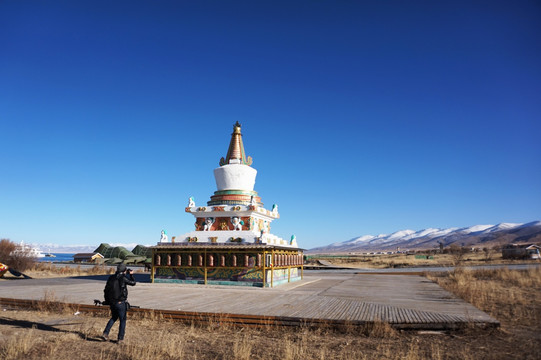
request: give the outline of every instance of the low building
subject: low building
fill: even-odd
[[[99,253],[78,253],[74,255],[73,256],[73,261],[76,263],[92,263],[99,262],[99,260],[104,259],[104,256]]]
[[[533,244],[506,244],[502,249],[502,259],[541,259],[540,250],[541,250],[541,246]]]

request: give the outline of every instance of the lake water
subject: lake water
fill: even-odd
[[[58,262],[73,261],[73,257],[74,253],[51,253],[56,256],[54,257],[45,257],[37,259],[41,262]]]

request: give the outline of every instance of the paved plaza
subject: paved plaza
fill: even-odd
[[[138,285],[129,288],[129,303],[147,309],[282,317],[361,322],[385,321],[399,328],[423,328],[446,329],[473,322],[483,326],[496,326],[498,321],[422,276],[411,275],[357,274],[353,272],[328,272],[306,271],[303,280],[273,288],[168,284],[151,284],[147,274],[136,274]],[[92,276],[69,278],[0,280],[1,298],[40,300],[53,295],[58,301],[81,304],[92,304],[94,299],[103,299],[103,290],[107,276]]]

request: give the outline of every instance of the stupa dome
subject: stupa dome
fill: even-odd
[[[253,191],[255,184],[255,179],[258,171],[248,165],[240,164],[228,164],[215,169],[214,173],[217,189],[218,191],[229,190],[234,190]]]
[[[237,121],[233,127],[233,131],[227,154],[225,158],[222,157],[220,161],[220,167],[214,169],[214,174],[217,190],[207,205],[234,204],[242,204],[247,205],[255,201],[256,204],[263,205],[257,193],[254,189],[257,170],[251,167],[252,159],[250,156],[246,156],[243,144],[241,130],[241,124]]]

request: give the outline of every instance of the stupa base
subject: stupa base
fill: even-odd
[[[302,279],[303,273],[303,259],[302,250],[275,246],[251,244],[240,245],[236,244],[211,244],[180,243],[176,244],[161,244],[153,248],[153,260],[151,278],[154,283],[175,283],[213,285],[224,285],[262,287],[272,287],[282,284]]]

